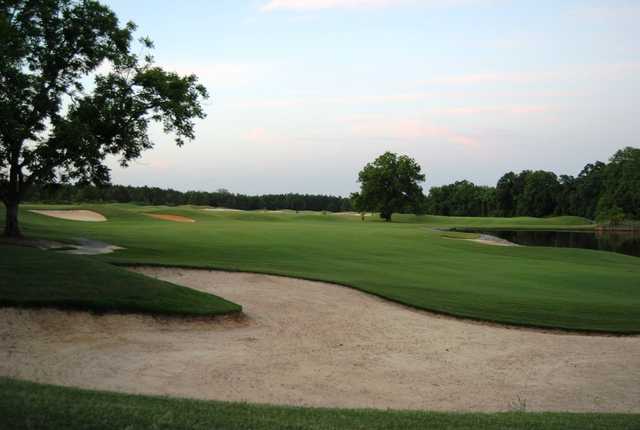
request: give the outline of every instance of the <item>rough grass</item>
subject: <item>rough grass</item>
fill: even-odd
[[[520,218],[500,219],[396,216],[399,222],[387,223],[371,220],[363,222],[357,217],[308,213],[290,214],[252,212],[209,212],[196,208],[145,207],[130,205],[87,205],[80,207],[103,213],[109,220],[99,224],[55,219],[23,211],[21,215],[25,231],[31,235],[60,240],[71,237],[87,237],[126,247],[123,251],[94,258],[121,264],[153,264],[263,272],[339,283],[415,307],[457,316],[517,325],[621,333],[640,333],[640,266],[637,258],[613,253],[576,249],[513,247],[499,247],[443,238],[433,227],[496,224],[555,228],[561,223],[572,228],[592,228],[587,220],[574,217],[543,219]],[[142,213],[154,211],[184,216],[198,220],[191,224],[169,223],[147,217]]]
[[[51,386],[0,378],[0,428],[13,429],[79,429],[123,429],[246,430],[296,429],[303,430],[353,429],[382,430],[428,429],[439,430],[496,430],[501,429],[556,430],[576,429],[587,430],[628,430],[640,428],[640,415],[628,414],[524,413],[520,412],[500,413],[445,413],[425,412],[327,409],[283,407],[129,395]]]
[[[91,258],[18,246],[0,245],[0,306],[33,307],[51,307],[86,310],[97,312],[132,312],[158,315],[211,316],[241,311],[240,306],[215,296],[136,274]]]

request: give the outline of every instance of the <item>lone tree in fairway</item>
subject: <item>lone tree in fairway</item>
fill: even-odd
[[[34,183],[75,182],[100,184],[110,181],[110,173],[104,162],[106,155],[119,155],[121,165],[126,166],[144,150],[153,146],[147,134],[149,123],[160,122],[165,132],[173,132],[178,146],[194,138],[194,119],[205,117],[200,101],[208,97],[205,87],[198,84],[196,76],[180,76],[154,66],[152,56],[141,57],[133,53],[131,45],[135,24],[130,22],[121,27],[116,14],[96,0],[0,0],[0,196],[6,208],[5,236],[19,237],[18,207],[28,188]],[[95,75],[92,91],[86,91],[83,85],[99,66],[107,72]],[[141,38],[142,47],[152,49],[152,41]]]
[[[391,222],[392,213],[412,209],[417,212],[424,197],[422,189],[419,183],[425,181],[425,175],[421,172],[421,168],[416,161],[405,155],[399,156],[389,151],[380,156],[372,163],[368,163],[359,174],[359,181],[361,185],[361,191],[352,195],[355,207],[359,212],[372,211],[380,211],[380,217]]]

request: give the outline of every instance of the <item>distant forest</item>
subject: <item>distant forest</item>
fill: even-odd
[[[448,185],[431,188],[420,207],[420,212],[437,215],[460,216],[526,216],[543,217],[557,215],[573,215],[602,220],[640,219],[640,149],[628,147],[615,153],[607,163],[598,161],[586,165],[577,176],[563,175],[557,176],[554,172],[525,170],[519,173],[508,172],[499,179],[495,187],[477,185],[465,180]],[[153,205],[202,205],[247,210],[304,210],[337,212],[354,210],[351,199],[337,196],[301,194],[274,194],[253,196],[233,193],[223,189],[214,192],[194,191],[182,192],[170,189],[113,185],[103,187],[55,184],[46,186],[33,186],[27,196],[26,201],[51,203],[114,202]]]
[[[431,188],[424,205],[424,212],[431,214],[457,216],[499,216],[503,217],[522,216],[542,217],[556,215],[572,215],[601,220],[640,219],[640,149],[628,147],[616,152],[607,163],[599,162],[587,164],[577,176],[564,175],[558,176],[554,172],[525,170],[519,173],[509,172],[503,175],[494,187],[476,185],[466,180],[443,186]]]
[[[296,194],[291,193],[287,194],[249,195],[235,194],[223,189],[214,192],[194,191],[181,192],[171,189],[165,189],[144,186],[140,187],[117,185],[108,185],[99,187],[88,185],[53,184],[44,186],[32,186],[25,201],[49,203],[132,203],[146,205],[198,205],[245,210],[279,210],[288,209],[298,211],[305,210],[338,212],[352,210],[351,200],[347,198],[324,195]]]

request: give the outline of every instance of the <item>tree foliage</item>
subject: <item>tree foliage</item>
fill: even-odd
[[[296,194],[292,193],[284,194],[250,195],[232,193],[224,189],[211,192],[201,191],[189,191],[183,192],[171,189],[163,189],[156,187],[140,187],[117,185],[97,186],[87,185],[54,184],[45,186],[34,185],[26,194],[25,201],[34,202],[55,203],[130,203],[148,205],[197,205],[245,210],[278,210],[282,209],[337,212],[353,210],[350,199],[344,197],[324,195]]]
[[[496,197],[496,189],[492,187],[482,186],[478,186],[467,180],[458,181],[453,184],[436,187],[432,187],[429,193],[429,197],[426,202],[426,210],[428,213],[452,216],[488,216],[495,213]]]
[[[419,183],[425,181],[425,177],[416,161],[405,155],[400,156],[390,152],[386,152],[373,161],[365,166],[359,174],[358,181],[361,185],[361,191],[354,196],[355,204],[359,211],[379,211],[380,217],[390,222],[393,212],[403,212],[411,209],[415,212],[419,211],[424,197],[422,189]]]
[[[640,149],[628,147],[616,152],[607,163],[597,162],[587,164],[577,176],[565,175],[557,176],[553,172],[525,170],[519,173],[509,172],[503,175],[498,181],[495,188],[477,186],[467,181],[459,181],[454,184],[431,188],[426,203],[427,211],[432,214],[466,216],[533,216],[542,217],[554,215],[574,215],[593,219],[614,221],[619,223],[622,219],[640,219]]]
[[[150,55],[140,56],[133,53],[132,40],[136,26],[130,22],[121,26],[116,15],[107,7],[94,0],[1,0],[0,5],[0,178],[0,195],[7,209],[6,235],[19,235],[17,212],[18,205],[32,184],[58,182],[106,183],[110,179],[109,170],[104,163],[106,156],[118,156],[123,167],[153,145],[147,135],[149,124],[159,122],[166,132],[172,132],[178,145],[194,137],[194,119],[205,117],[200,101],[208,96],[206,89],[198,84],[195,76],[180,76],[155,66]],[[154,47],[149,39],[141,39],[142,46],[147,49]],[[93,85],[87,85],[87,80],[95,74]]]

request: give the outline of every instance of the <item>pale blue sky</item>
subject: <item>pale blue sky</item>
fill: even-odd
[[[464,179],[491,185],[507,170],[540,169],[576,175],[585,163],[605,159],[621,146],[638,146],[640,103],[640,1],[592,0],[533,1],[517,0],[278,0],[150,1],[107,0],[122,20],[134,20],[139,26],[139,35],[148,35],[154,40],[156,61],[165,68],[198,75],[213,96],[207,103],[208,118],[197,125],[197,139],[178,150],[158,129],[151,133],[157,146],[126,170],[114,166],[113,183],[207,190],[222,188],[249,194],[291,192],[346,194],[357,189],[357,171],[386,149],[415,157],[427,173],[425,188]]]

